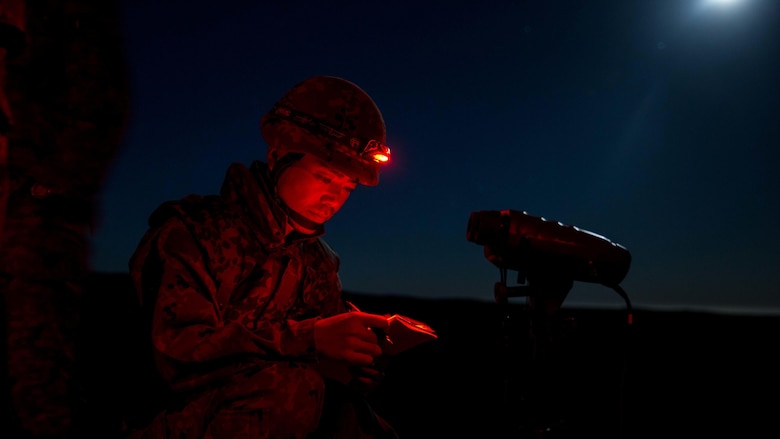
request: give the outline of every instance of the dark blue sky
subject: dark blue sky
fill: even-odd
[[[747,0],[720,7],[715,0],[467,1],[154,1],[126,0],[123,8],[133,103],[124,142],[104,186],[100,223],[94,237],[92,263],[97,271],[124,271],[152,210],[163,201],[194,193],[217,193],[228,164],[265,158],[265,146],[258,131],[258,119],[288,88],[306,77],[323,74],[341,76],[362,86],[384,111],[393,158],[375,188],[360,187],[326,228],[328,241],[342,258],[341,278],[346,291],[434,298],[474,298],[492,301],[499,270],[484,258],[481,247],[466,240],[467,221],[472,211],[514,209],[593,231],[627,247],[634,260],[622,285],[636,307],[780,311],[780,177],[777,168],[780,161],[780,6],[775,0]],[[576,282],[565,303],[623,306],[621,297],[601,285]]]

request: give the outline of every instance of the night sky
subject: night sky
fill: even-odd
[[[635,307],[736,312],[780,312],[780,152],[780,2],[773,0],[704,0],[356,1],[178,1],[125,0],[123,8],[132,104],[124,141],[105,182],[91,261],[96,272],[126,272],[128,260],[146,228],[147,217],[159,203],[194,193],[217,193],[229,163],[265,159],[266,148],[259,133],[259,119],[289,87],[312,75],[336,75],[357,83],[372,96],[384,114],[394,161],[383,169],[379,187],[359,187],[326,228],[326,239],[341,257],[341,280],[346,291],[425,298],[469,298],[490,301],[500,272],[465,235],[472,211],[513,209],[594,232],[628,248],[633,259],[622,285]],[[601,284],[575,282],[565,305],[624,306],[623,298]]]

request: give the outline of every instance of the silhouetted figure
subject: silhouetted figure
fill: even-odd
[[[118,2],[107,0],[1,0],[0,5],[0,51],[4,55],[0,80],[0,110],[0,289],[3,298],[4,356],[7,409],[4,414],[11,437],[52,438],[80,437],[74,429],[83,407],[74,350],[74,331],[78,323],[81,291],[88,268],[88,235],[93,227],[96,197],[106,171],[119,145],[127,109],[127,98],[122,48],[119,35]]]

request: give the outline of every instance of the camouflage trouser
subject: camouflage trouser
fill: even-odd
[[[77,299],[66,286],[32,281],[21,278],[6,278],[2,287],[7,331],[7,362],[11,405],[18,428],[34,438],[67,438],[72,425],[74,408],[78,405],[78,391],[75,385],[75,371],[73,333],[75,329]]]
[[[130,434],[125,439],[268,439],[272,438],[301,439],[397,439],[395,432],[382,418],[376,415],[363,397],[340,384],[333,382],[324,382],[321,376],[311,368],[297,364],[278,363],[262,372],[273,371],[274,389],[255,392],[254,399],[245,393],[247,387],[256,386],[266,380],[262,373],[244,375],[239,379],[214,390],[207,392],[192,400],[181,409],[167,411],[158,415],[148,427]],[[244,392],[240,399],[232,399],[229,395]]]
[[[316,431],[307,437],[307,439],[397,439],[398,437],[394,429],[372,409],[368,402],[363,396],[340,383],[332,381],[326,381],[325,403],[319,426]]]
[[[324,383],[319,373],[306,365],[289,362],[265,364],[263,367],[235,374],[215,387],[189,397],[181,407],[168,409],[156,416],[150,425],[129,434],[126,439],[232,439],[303,438],[317,426],[322,410],[324,390]]]

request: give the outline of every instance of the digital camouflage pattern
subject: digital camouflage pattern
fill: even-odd
[[[357,180],[360,185],[374,186],[378,184],[380,165],[362,156],[363,149],[369,141],[373,140],[382,144],[386,143],[386,126],[381,112],[371,97],[357,85],[342,78],[327,76],[314,76],[298,83],[283,95],[270,111],[261,118],[261,133],[268,146],[268,163],[273,167],[275,161],[289,153],[303,153],[314,154]]]
[[[234,163],[228,170],[220,195],[191,195],[182,200],[164,203],[150,216],[150,225],[130,263],[131,275],[143,307],[150,312],[151,339],[159,372],[179,399],[178,408],[161,412],[149,425],[132,432],[128,437],[159,438],[228,438],[303,437],[317,427],[323,408],[324,382],[317,370],[313,328],[317,318],[346,311],[338,275],[338,256],[318,237],[285,238],[286,214],[269,183],[268,169],[264,163],[254,162],[250,168]]]
[[[0,0],[0,50],[4,55],[1,75],[0,104],[2,111],[0,143],[0,289],[3,313],[4,380],[9,409],[3,411],[3,426],[12,438],[79,438],[74,425],[83,412],[83,396],[80,389],[74,342],[84,281],[88,274],[89,236],[95,223],[96,199],[106,171],[119,145],[127,110],[127,93],[117,0]]]

